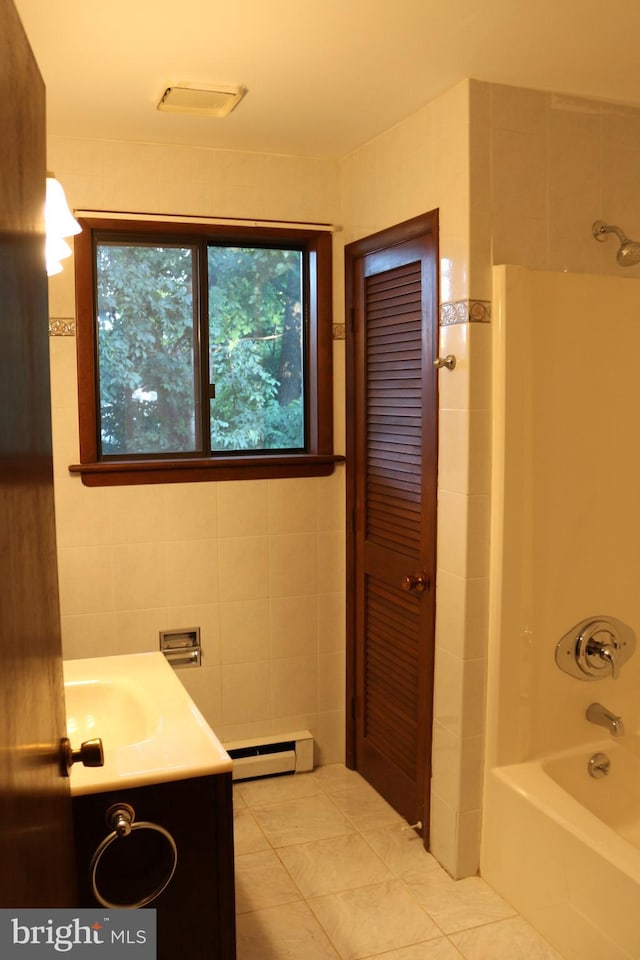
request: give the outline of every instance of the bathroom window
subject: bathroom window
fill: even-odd
[[[319,475],[332,473],[331,292],[331,237],[327,231],[219,226],[205,223],[151,222],[85,219],[76,242],[77,328],[81,463],[70,467],[89,485]]]

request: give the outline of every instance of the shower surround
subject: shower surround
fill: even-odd
[[[619,678],[579,679],[557,668],[556,645],[575,623],[611,615],[640,632],[640,511],[637,506],[640,447],[637,424],[640,399],[637,358],[640,353],[640,286],[623,278],[531,271],[516,267],[495,268],[494,385],[494,447],[488,745],[482,860],[482,874],[569,960],[626,960],[640,956],[640,943],[635,916],[640,888],[640,853],[628,820],[629,788],[638,764],[640,657],[636,651],[621,667]],[[586,713],[593,701],[600,701],[623,721],[626,735],[613,737],[587,720]],[[594,754],[610,752],[610,777],[590,779],[587,762]]]

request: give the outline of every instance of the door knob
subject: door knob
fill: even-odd
[[[429,579],[421,574],[417,576],[407,575],[402,578],[401,582],[401,586],[404,591],[413,591],[421,593],[430,587]]]
[[[73,750],[69,739],[65,737],[60,740],[60,762],[62,775],[68,777],[73,763],[79,761],[85,766],[92,767],[99,767],[104,765],[104,756],[102,740],[99,738],[88,740],[83,742],[78,750]]]

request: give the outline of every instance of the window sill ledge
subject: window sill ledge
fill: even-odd
[[[185,458],[149,460],[113,460],[69,465],[70,474],[80,474],[84,485],[92,487],[168,483],[296,478],[327,476],[333,473],[336,464],[346,461],[344,456],[329,454],[303,454],[286,456],[263,456],[216,458]]]

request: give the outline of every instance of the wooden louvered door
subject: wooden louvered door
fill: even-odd
[[[349,607],[353,641],[350,683],[354,697],[349,761],[412,825],[420,821],[427,828],[433,679],[437,429],[437,379],[433,364],[437,340],[437,215],[431,214],[350,246],[347,255],[350,278],[348,292],[353,320],[349,358],[349,502],[353,517],[349,551],[350,589]]]

